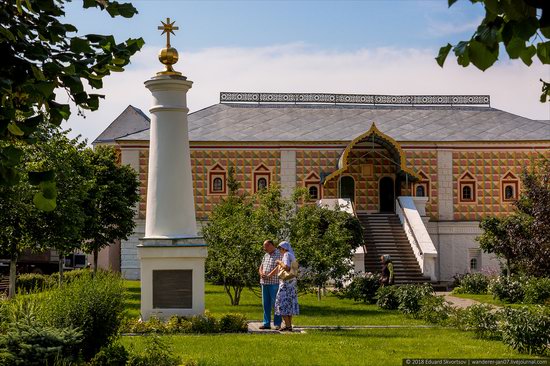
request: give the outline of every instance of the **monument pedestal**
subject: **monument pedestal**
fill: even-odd
[[[165,319],[174,315],[181,316],[189,316],[203,313],[205,308],[204,297],[205,286],[204,275],[205,261],[207,254],[207,247],[201,237],[172,238],[171,239],[161,238],[155,239],[147,238],[141,239],[141,243],[138,247],[138,254],[141,264],[141,312],[142,320],[147,320],[152,316]]]

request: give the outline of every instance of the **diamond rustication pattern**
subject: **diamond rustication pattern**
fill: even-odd
[[[315,93],[262,93],[240,92],[220,92],[220,103],[238,102],[269,103],[317,103],[350,104],[389,105],[490,105],[490,96],[486,95],[379,95],[357,94],[337,94]]]

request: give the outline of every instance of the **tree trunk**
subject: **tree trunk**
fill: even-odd
[[[58,264],[59,282],[59,286],[61,286],[63,282],[63,277],[64,267],[65,255],[60,253],[59,256]]]
[[[10,299],[14,297],[16,293],[16,280],[17,272],[16,268],[17,260],[17,254],[12,254],[11,258],[10,259],[10,268],[9,283],[9,287],[8,298],[11,298]]]
[[[320,286],[318,286],[318,301],[321,301],[321,293],[322,287]]]
[[[97,273],[98,265],[98,249],[96,248],[94,248],[93,252],[94,262],[93,275],[94,279]]]

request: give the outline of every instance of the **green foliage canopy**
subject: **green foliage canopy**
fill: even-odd
[[[470,0],[471,4],[482,3],[485,9],[485,16],[470,40],[459,42],[455,45],[448,44],[440,49],[439,54],[435,59],[441,67],[452,49],[457,59],[458,64],[465,67],[471,63],[479,69],[484,71],[493,65],[499,57],[500,48],[502,44],[506,52],[511,59],[521,59],[525,65],[531,66],[535,54],[542,64],[550,65],[550,2],[542,0]],[[550,101],[550,83],[541,79],[542,87],[541,102]],[[448,0],[449,8],[458,0]]]
[[[100,89],[103,85],[103,78],[113,72],[121,72],[130,61],[130,57],[140,50],[144,43],[143,39],[130,39],[118,44],[113,36],[93,34],[81,36],[76,35],[77,29],[73,24],[65,24],[60,21],[65,14],[64,7],[66,0],[5,0],[0,9],[0,55],[0,91],[1,95],[0,122],[0,140],[7,142],[0,147],[0,185],[17,184],[19,171],[16,167],[21,164],[22,151],[20,142],[31,144],[36,142],[33,134],[39,126],[50,124],[59,125],[71,115],[70,104],[58,102],[59,92],[64,92],[80,111],[98,109],[101,95],[87,92],[85,84],[92,89]],[[132,17],[138,11],[131,5],[108,0],[83,0],[83,7],[105,9],[110,16]],[[43,196],[37,196],[43,207],[55,204],[55,186],[48,184],[40,186]],[[50,182],[54,179],[50,172],[44,171],[34,175],[35,182]]]

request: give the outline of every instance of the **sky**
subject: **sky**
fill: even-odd
[[[503,58],[484,73],[472,66],[463,69],[450,54],[443,69],[434,60],[441,46],[470,38],[484,15],[483,6],[461,0],[448,9],[446,0],[417,1],[413,0],[357,1],[227,1],[139,0],[131,1],[140,13],[130,19],[112,18],[105,12],[93,9],[82,9],[82,1],[76,0],[66,5],[66,22],[76,25],[79,34],[113,34],[118,42],[131,38],[143,37],[146,43],[141,52],[135,55],[124,73],[115,73],[104,80],[104,88],[98,93],[106,95],[97,112],[85,111],[85,117],[78,116],[75,110],[64,126],[91,142],[130,104],[147,112],[152,98],[142,83],[164,67],[157,60],[158,51],[165,45],[165,38],[156,27],[169,16],[180,27],[170,42],[178,51],[180,61],[173,67],[195,83],[188,94],[188,106],[192,112],[219,102],[219,92],[224,91],[352,93],[371,94],[490,94],[493,107],[532,119],[550,119],[550,103],[539,103],[541,84],[538,79],[550,80],[550,68],[536,61],[529,68],[520,61]]]

